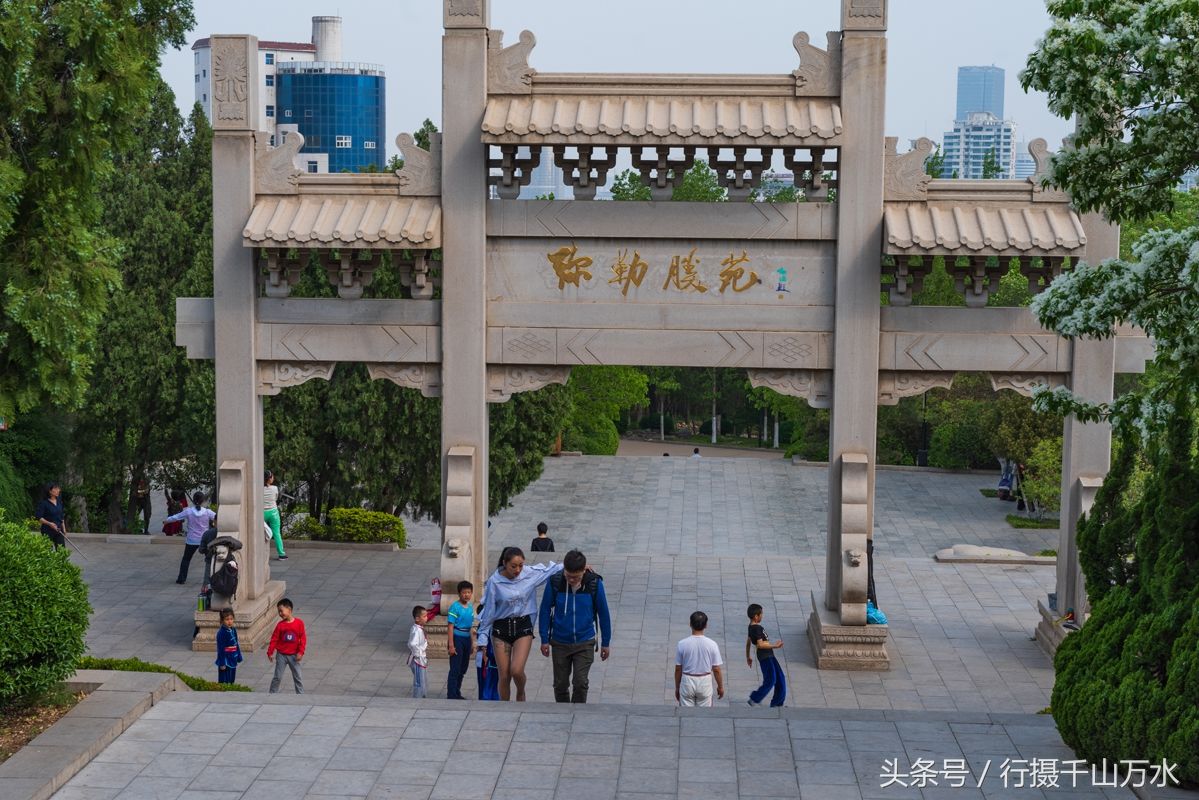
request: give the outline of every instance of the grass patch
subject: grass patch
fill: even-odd
[[[1035,712],[1039,715],[1052,715],[1052,708],[1047,706],[1043,709],[1037,712]]]
[[[100,658],[85,656],[79,662],[77,669],[107,670],[172,674],[178,677],[190,688],[195,691],[225,691],[248,692],[252,691],[249,687],[239,684],[222,684],[180,672],[163,665],[146,662],[136,658],[119,659],[113,658]]]
[[[1058,552],[1054,549],[1044,549],[1037,552],[1036,555],[1040,557],[1056,557]]]
[[[61,688],[57,688],[36,700],[7,708],[0,712],[0,763],[2,763],[69,712],[86,694],[82,692],[73,694]]]
[[[979,491],[984,497],[993,498],[998,498],[998,490],[994,488],[980,488]]]
[[[1005,519],[1012,527],[1020,529],[1059,529],[1059,521],[1055,519],[1038,519],[1021,516],[1017,514],[1008,514]]]

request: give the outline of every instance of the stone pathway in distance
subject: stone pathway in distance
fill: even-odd
[[[1033,759],[1071,760],[1049,718],[1017,715],[975,715],[748,709],[687,709],[608,706],[576,708],[537,704],[522,707],[481,704],[467,708],[447,702],[379,700],[366,705],[319,697],[218,698],[214,703],[178,695],[155,706],[55,795],[56,800],[228,800],[346,798],[428,800],[493,797],[529,800],[725,800],[729,798],[782,798],[808,800],[905,800],[909,798],[1132,798],[1130,790],[1092,787],[1090,774],[1059,780],[1060,790],[1029,788],[1028,763]],[[934,782],[911,786],[914,771]],[[1025,788],[1015,788],[1021,768]]]

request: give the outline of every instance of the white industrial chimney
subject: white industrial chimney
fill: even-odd
[[[342,47],[341,28],[342,20],[340,16],[314,16],[312,20],[312,43],[316,46],[315,61],[322,62],[338,62],[342,60]]]

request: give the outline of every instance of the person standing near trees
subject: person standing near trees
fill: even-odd
[[[491,644],[499,670],[499,692],[501,701],[510,701],[512,684],[516,685],[516,700],[523,703],[526,699],[526,680],[525,669],[531,649],[538,606],[536,594],[539,587],[563,569],[562,564],[552,563],[526,565],[523,551],[517,547],[507,547],[502,551],[496,571],[487,579],[484,590],[485,607],[479,622],[477,644],[481,649]]]
[[[148,535],[151,516],[150,486],[146,480],[143,478],[138,480],[132,492],[131,503],[133,510],[130,522],[130,526],[141,515],[143,523],[140,533]]]
[[[45,493],[36,510],[36,516],[41,526],[41,533],[49,538],[56,548],[65,545],[66,524],[64,507],[61,498],[61,485],[55,481],[46,486]]]
[[[216,517],[216,513],[209,509],[203,507],[206,497],[203,492],[196,492],[193,496],[193,505],[167,518],[166,522],[182,521],[186,522],[186,533],[184,553],[182,557],[176,584],[185,584],[191,559],[199,548],[205,532]]]
[[[270,530],[280,560],[288,558],[284,551],[281,534],[280,523],[280,514],[278,508],[279,489],[275,484],[275,477],[272,471],[266,470],[264,478],[264,519]]]

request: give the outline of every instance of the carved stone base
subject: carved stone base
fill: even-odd
[[[842,626],[837,614],[826,609],[821,601],[813,592],[811,596],[813,611],[809,619],[808,632],[816,666],[820,669],[859,671],[887,671],[890,667],[890,660],[886,648],[888,625]]]
[[[240,646],[244,653],[265,649],[278,618],[276,604],[284,595],[286,584],[282,581],[269,581],[261,595],[253,600],[236,602],[234,606],[236,627]],[[196,652],[215,652],[216,635],[220,625],[219,608],[207,611],[194,613],[195,626],[199,628],[199,633],[193,638],[191,649]]]
[[[1046,654],[1053,659],[1060,644],[1072,631],[1062,626],[1057,620],[1059,615],[1049,609],[1043,601],[1038,601],[1038,611],[1041,618],[1035,630],[1035,640]]]
[[[447,638],[448,624],[444,615],[440,615],[433,620],[426,623],[425,630],[428,643],[427,656],[431,659],[448,659]]]

